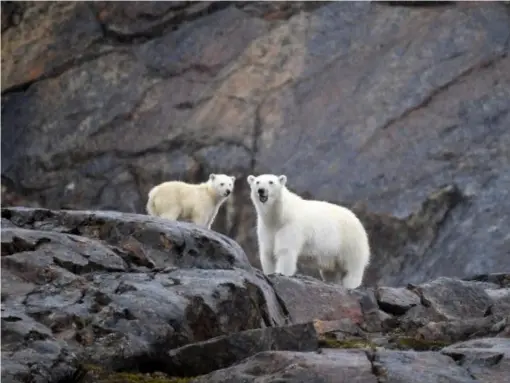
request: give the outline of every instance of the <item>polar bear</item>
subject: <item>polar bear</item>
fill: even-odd
[[[232,193],[234,188],[235,177],[222,174],[210,174],[209,179],[205,182],[198,184],[191,184],[180,181],[172,181],[164,182],[152,188],[148,194],[148,201],[146,207],[148,215],[157,216],[172,220],[182,219],[183,220],[190,220],[195,224],[204,226],[210,229],[220,207]]]
[[[265,274],[277,273],[289,276],[294,275],[297,269],[297,261],[300,256],[308,255],[316,259],[322,279],[327,282],[334,282],[349,288],[355,288],[361,285],[364,271],[369,262],[370,250],[368,236],[361,222],[353,212],[347,208],[323,201],[307,200],[292,192],[286,187],[287,177],[283,175],[264,174],[257,177],[251,175],[246,178],[251,188],[250,197],[257,212],[257,231],[259,252],[262,269]]]

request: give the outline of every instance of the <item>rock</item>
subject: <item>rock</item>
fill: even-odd
[[[464,278],[464,280],[471,281],[477,281],[491,283],[497,285],[501,287],[505,287],[510,288],[510,277],[508,273],[494,273],[492,274],[484,274],[473,276],[466,278]]]
[[[2,328],[2,353],[1,376],[2,382],[24,382],[28,381],[47,382],[56,382],[61,381],[70,376],[76,371],[78,364],[78,359],[69,346],[62,341],[54,337],[50,329],[35,320],[21,309],[14,308],[6,308],[2,302],[1,318]]]
[[[49,267],[54,264],[58,265],[62,268],[76,274],[81,274],[97,270],[112,271],[128,271],[128,266],[121,256],[100,243],[74,235],[16,228],[2,230],[2,261],[6,262],[6,266],[16,267],[31,272],[35,271],[34,263],[39,267]],[[34,251],[40,251],[40,255],[33,257]]]
[[[508,315],[510,312],[510,288],[503,288],[505,289],[491,290],[486,290],[487,293],[494,302],[490,308],[490,313],[501,316]]]
[[[384,330],[389,324],[391,327],[392,316],[381,310],[373,291],[368,290],[364,291],[357,291],[354,293],[358,298],[363,314],[363,321],[359,323],[361,328],[369,332],[375,332]]]
[[[2,379],[56,382],[80,372],[84,362],[115,370],[126,370],[141,364],[158,365],[160,356],[173,349],[219,336],[254,329],[285,325],[287,313],[268,282],[261,274],[250,266],[245,255],[236,243],[223,236],[190,224],[170,222],[145,216],[117,213],[11,208],[2,210],[2,218],[12,223],[2,230]],[[130,254],[131,248],[123,245],[127,238],[137,241],[147,257],[169,267],[150,267],[140,264],[139,258]],[[285,343],[284,330],[270,338]],[[310,344],[304,338],[302,347]]]
[[[481,381],[489,383],[502,383],[508,380],[510,369],[510,339],[506,338],[481,338],[455,344],[443,349],[442,353],[451,357],[461,366],[467,369],[472,376]]]
[[[430,322],[417,330],[417,335],[422,339],[435,341],[438,340],[444,341],[451,343],[467,340],[473,337],[494,336],[502,331],[501,318],[497,316],[489,316],[487,317],[475,318],[467,317],[463,319],[447,321]]]
[[[420,304],[420,300],[419,296],[409,290],[400,288],[380,287],[376,291],[377,300],[381,309],[388,313],[396,315],[404,315],[410,308]]]
[[[438,353],[426,351],[422,352],[408,351],[404,352],[400,351],[389,351],[385,350],[376,352],[373,361],[378,375],[382,376],[382,381],[395,382],[420,382],[441,383],[452,382],[450,383],[478,382],[466,370],[456,364],[454,360],[445,355]]]
[[[231,366],[259,352],[275,350],[288,351],[316,351],[318,347],[317,335],[312,323],[281,327],[272,327],[245,331],[218,337],[201,342],[191,344],[169,351],[164,359],[166,370],[178,376],[200,375]]]
[[[356,208],[368,229],[374,254],[363,285],[398,286],[408,283],[418,284],[441,276],[460,277],[509,269],[507,229],[510,225],[510,210],[505,203],[510,184],[508,172],[510,73],[509,48],[510,16],[504,3],[496,2],[479,5],[465,2],[451,2],[425,7],[389,6],[381,2],[228,2],[80,3],[2,2],[2,204],[60,209],[96,209],[143,213],[149,188],[166,179],[180,179],[197,183],[216,170],[238,176],[234,201],[221,210],[213,228],[239,242],[254,266],[258,266],[254,213],[243,178],[252,173],[271,172],[287,174],[291,188],[304,196],[338,202]],[[314,265],[303,265],[301,272],[316,276]]]
[[[360,324],[363,320],[363,315],[361,306],[356,296],[347,289],[337,285],[327,284],[309,277],[287,277],[280,275],[273,274],[268,277],[275,291],[278,295],[285,303],[293,323],[306,323],[314,320],[331,321],[339,319],[349,320],[351,323]]]
[[[377,379],[372,373],[371,363],[363,351],[348,351],[326,350],[321,353],[303,353],[286,351],[270,352],[261,352],[241,363],[227,369],[219,370],[207,375],[192,380],[192,383],[233,383],[242,381],[248,383],[256,382],[261,383],[277,382],[300,383],[333,383],[344,382],[377,383]]]
[[[411,308],[402,316],[398,317],[399,327],[406,331],[410,331],[418,329],[426,325],[431,322],[438,322],[444,320],[444,316],[436,311],[433,307],[427,307],[420,305]]]
[[[2,94],[6,91],[19,90],[38,80],[60,74],[65,71],[86,61],[95,59],[97,55],[92,46],[102,38],[102,30],[94,15],[86,3],[51,3],[43,2],[36,4],[28,4],[21,12],[20,19],[16,27],[11,27],[2,32],[2,54],[10,58],[3,61],[2,78]]]
[[[460,319],[484,317],[492,303],[491,299],[482,287],[474,283],[468,283],[461,281],[448,278],[439,278],[429,283],[423,284],[417,287],[416,290],[420,295],[424,305],[430,307],[447,319]]]
[[[33,230],[53,231],[84,236],[96,240],[104,241],[113,246],[114,250],[144,269],[156,267],[180,267],[184,268],[195,267],[202,269],[213,268],[224,268],[228,269],[239,268],[251,271],[252,267],[243,251],[238,244],[225,236],[216,234],[191,224],[178,222],[169,224],[167,220],[132,214],[124,214],[116,212],[68,211],[54,211],[45,209],[15,208],[13,209],[2,209],[2,217],[15,225]],[[81,241],[71,237],[69,243],[78,242],[76,248]]]

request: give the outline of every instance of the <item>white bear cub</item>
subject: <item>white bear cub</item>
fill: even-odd
[[[210,174],[208,181],[198,184],[191,184],[180,181],[172,181],[164,182],[152,188],[148,194],[148,200],[146,208],[149,215],[162,217],[171,220],[190,220],[195,224],[204,226],[210,229],[219,209],[233,191],[234,187],[235,177],[222,174]]]
[[[292,192],[286,186],[287,177],[283,175],[264,174],[257,177],[251,175],[246,177],[251,189],[250,197],[257,211],[257,234],[261,265],[265,274],[277,273],[290,276],[295,274],[299,255],[313,256],[317,261],[321,276],[324,281],[337,283],[349,288],[355,288],[361,285],[365,268],[369,264],[370,250],[368,236],[361,222],[352,211],[344,207],[323,201],[307,200]]]

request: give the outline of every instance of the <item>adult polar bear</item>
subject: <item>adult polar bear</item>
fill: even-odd
[[[305,254],[316,258],[322,279],[325,281],[338,283],[348,288],[355,288],[361,285],[364,271],[369,262],[370,250],[368,236],[362,224],[355,214],[347,208],[323,201],[307,200],[292,192],[286,186],[287,177],[283,175],[264,174],[257,177],[251,175],[247,177],[251,191],[250,196],[257,213],[257,232],[261,265],[265,274],[278,273],[289,276],[296,273],[298,257]]]
[[[171,220],[179,220],[177,219],[190,220],[197,225],[201,225],[210,229],[220,207],[232,193],[234,188],[235,177],[222,174],[210,174],[209,179],[205,182],[198,184],[191,184],[180,181],[167,181],[155,186],[149,191],[146,208],[148,215],[157,216]]]

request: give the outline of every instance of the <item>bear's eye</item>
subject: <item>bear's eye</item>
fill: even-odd
[[[273,185],[273,181],[269,181],[269,184],[272,185]]]
[[[224,186],[224,183],[220,183],[220,186]]]
[[[257,186],[260,182],[261,181],[256,181]]]

